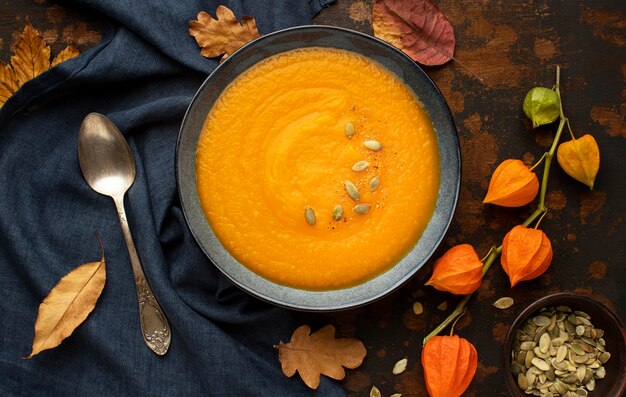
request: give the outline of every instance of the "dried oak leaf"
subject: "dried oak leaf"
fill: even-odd
[[[216,10],[216,19],[214,19],[207,13],[202,11],[198,14],[197,19],[189,22],[189,34],[193,35],[201,49],[201,55],[208,58],[216,57],[222,55],[221,62],[242,46],[260,36],[254,18],[249,16],[242,16],[241,24],[230,9],[220,4]]]
[[[390,43],[404,52],[418,63],[429,66],[441,65],[454,58],[455,38],[453,27],[436,5],[430,0],[375,0],[373,8],[372,19],[373,28],[375,36]]]
[[[50,60],[50,47],[46,45],[39,31],[32,27],[33,26],[27,21],[24,30],[18,37],[15,45],[14,54],[11,58],[11,64],[9,65],[0,60],[0,107],[7,101],[9,97],[15,93],[23,84],[62,62],[78,55],[79,53],[75,47],[70,45],[61,52],[51,63]]]
[[[35,327],[34,339],[32,345],[32,351],[27,358],[31,358],[42,351],[56,347],[80,325],[94,308],[105,284],[106,278],[104,251],[101,243],[102,255],[100,261],[83,264],[74,269],[64,276],[53,288],[39,306]]]
[[[353,369],[360,366],[366,354],[366,350],[362,342],[353,338],[335,338],[335,328],[330,325],[325,326],[312,334],[309,326],[304,325],[297,328],[294,332],[289,343],[280,342],[277,346],[283,373],[289,378],[297,371],[307,386],[316,390],[320,382],[320,375],[323,374],[333,379],[340,380],[345,377],[345,371],[343,367]]]

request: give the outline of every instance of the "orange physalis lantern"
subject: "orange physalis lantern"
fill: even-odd
[[[478,360],[477,353],[475,347],[465,339],[455,336],[435,336],[429,339],[423,349],[421,357],[427,391],[431,397],[458,397],[462,395],[471,382],[476,371]]]
[[[536,197],[539,187],[539,183],[536,174],[531,171],[521,160],[515,159],[509,159],[504,161],[497,167],[492,176],[486,197],[484,198],[483,203],[489,203],[506,207],[517,207],[525,205],[529,203]]]
[[[439,290],[461,295],[470,294],[477,290],[481,284],[482,276],[482,263],[478,257],[473,247],[468,244],[462,244],[453,247],[447,251],[444,255],[435,262],[433,274],[426,285],[430,285]]]
[[[550,265],[553,255],[553,253],[550,241],[544,232],[540,230],[526,227],[522,225],[517,225],[504,237],[501,258],[501,263],[504,271],[508,274],[512,288],[519,282],[533,279],[544,273]]]

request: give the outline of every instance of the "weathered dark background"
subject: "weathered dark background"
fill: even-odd
[[[598,141],[601,152],[601,165],[594,192],[571,179],[555,163],[550,178],[548,200],[550,211],[541,226],[551,239],[555,254],[551,268],[538,279],[510,288],[498,261],[489,272],[476,296],[470,301],[469,310],[456,326],[457,332],[477,346],[480,362],[476,376],[465,396],[507,396],[502,373],[502,343],[509,326],[517,314],[530,302],[549,293],[568,290],[591,295],[616,310],[622,319],[626,319],[626,231],[623,218],[626,213],[625,163],[626,159],[626,129],[624,119],[626,111],[626,3],[622,0],[566,1],[442,0],[438,4],[455,28],[457,45],[454,63],[426,70],[442,91],[452,111],[460,137],[463,166],[461,195],[454,222],[440,253],[454,244],[467,243],[474,245],[481,256],[501,240],[510,228],[523,221],[535,208],[507,209],[481,205],[492,170],[506,158],[521,158],[529,164],[535,162],[551,144],[555,126],[531,130],[520,106],[527,91],[537,85],[551,87],[554,82],[556,64],[562,67],[562,90],[565,111],[578,137],[590,132]],[[365,343],[369,353],[361,368],[349,371],[342,384],[350,396],[367,396],[373,384],[385,395],[426,396],[420,361],[421,339],[454,308],[459,298],[423,286],[431,271],[432,262],[406,285],[383,300],[365,307],[335,314],[321,315],[302,314],[302,320],[316,328],[327,323],[335,324],[340,336],[355,336]],[[26,18],[42,33],[54,56],[71,41],[83,51],[99,41],[101,29],[96,17],[86,10],[48,0],[0,0],[0,58],[8,63],[15,35],[22,31]],[[316,18],[315,23],[346,27],[372,34],[371,19],[372,0],[339,0]],[[512,296],[516,302],[512,309],[501,312],[490,305],[501,296]],[[395,377],[391,372],[394,363],[405,356],[409,359],[407,371]],[[411,309],[414,301],[423,302],[425,312],[418,316]],[[436,308],[447,301],[446,311]]]

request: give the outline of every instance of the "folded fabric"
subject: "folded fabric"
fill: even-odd
[[[282,374],[273,344],[288,340],[297,325],[291,312],[254,299],[229,283],[203,254],[187,229],[178,199],[174,171],[176,138],[185,111],[201,82],[218,65],[216,60],[203,59],[193,38],[188,33],[188,23],[202,9],[214,15],[217,1],[157,1],[75,0],[101,14],[106,26],[100,44],[25,84],[0,110],[0,344],[0,395],[49,396],[117,396],[121,395],[144,396],[253,396],[344,395],[338,384],[324,377],[317,392],[311,391],[296,377],[289,379]],[[77,136],[83,117],[92,111],[108,116],[128,138],[137,166],[137,177],[126,197],[126,207],[135,242],[149,282],[168,317],[172,328],[172,343],[168,353],[160,358],[145,346],[140,334],[137,298],[129,259],[112,200],[91,190],[82,177],[77,156]],[[80,264],[100,259],[100,247],[95,233],[102,237],[107,265],[107,284],[92,314],[62,345],[28,360],[21,359],[30,353],[38,304],[64,275]],[[261,34],[287,27],[310,23],[311,17],[332,0],[221,1],[238,15],[254,15]]]

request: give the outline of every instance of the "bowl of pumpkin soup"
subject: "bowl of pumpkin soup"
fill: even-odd
[[[304,26],[267,34],[241,48],[220,64],[201,86],[186,112],[178,139],[176,161],[177,182],[184,215],[191,232],[206,255],[227,278],[252,295],[281,306],[308,311],[330,311],[364,305],[386,295],[407,281],[427,262],[441,242],[451,222],[457,202],[460,180],[460,157],[456,130],[448,108],[437,87],[411,59],[395,48],[371,36],[345,29],[325,26]]]

